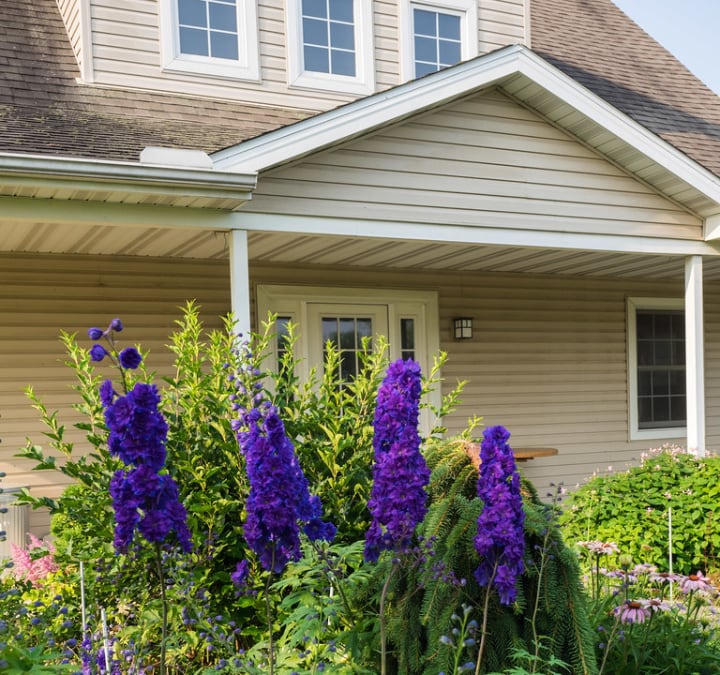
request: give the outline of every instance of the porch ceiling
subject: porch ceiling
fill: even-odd
[[[324,265],[336,267],[376,268],[394,270],[462,271],[466,272],[481,271],[578,276],[662,279],[683,277],[683,256],[644,255],[510,246],[483,245],[282,233],[250,232],[248,236],[250,261],[257,263],[287,265]],[[228,260],[228,233],[220,230],[185,228],[144,228],[34,222],[12,223],[0,223],[0,253],[118,255]],[[704,275],[707,280],[720,280],[720,258],[705,258]]]

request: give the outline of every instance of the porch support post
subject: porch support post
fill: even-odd
[[[687,449],[703,457],[705,453],[705,421],[703,311],[703,269],[701,256],[688,256],[685,260],[685,320],[686,342],[686,394],[687,416]]]
[[[235,321],[235,330],[246,335],[251,329],[249,265],[247,230],[230,230],[229,236],[230,281],[231,289],[231,308]]]

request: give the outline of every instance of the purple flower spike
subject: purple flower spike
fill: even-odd
[[[117,332],[121,332],[123,329],[123,325],[120,319],[118,318],[114,318],[111,322],[109,328],[111,330]]]
[[[301,557],[299,521],[307,524],[306,530],[309,537],[331,539],[335,533],[335,527],[320,520],[322,514],[319,499],[310,497],[307,480],[298,462],[292,443],[286,435],[283,423],[274,407],[263,405],[261,409],[251,409],[244,416],[244,423],[248,430],[238,432],[237,437],[246,461],[246,468],[250,486],[250,493],[246,504],[247,516],[244,528],[244,535],[247,542],[258,557],[264,570],[281,573],[288,563]]]
[[[417,525],[422,522],[427,510],[425,486],[429,483],[430,472],[420,451],[420,438],[418,433],[419,403],[422,388],[420,366],[412,361],[398,360],[390,365],[386,376],[378,392],[377,403],[374,421],[374,437],[375,463],[373,469],[373,485],[368,507],[373,518],[371,525],[366,534],[365,559],[370,562],[375,562],[383,550],[405,551],[409,549]]]
[[[95,341],[101,339],[105,333],[101,329],[96,327],[93,327],[88,330],[88,336],[91,340]]]
[[[129,347],[122,350],[119,355],[119,361],[121,366],[126,369],[133,370],[137,368],[142,361],[142,357],[136,348],[132,347]]]
[[[234,585],[242,590],[247,585],[250,571],[247,560],[243,560],[237,563],[235,572],[231,574],[231,579]]]
[[[475,548],[482,557],[482,561],[474,573],[479,586],[487,586],[491,583],[495,586],[502,604],[511,605],[516,599],[516,580],[524,571],[523,559],[525,544],[523,527],[524,513],[520,491],[520,480],[511,448],[507,442],[511,434],[502,425],[485,429],[481,449],[481,460],[478,484],[478,497],[485,503],[478,520],[478,532],[475,538]]]
[[[91,347],[90,352],[90,357],[93,362],[101,362],[108,354],[107,350],[101,344],[96,344]]]

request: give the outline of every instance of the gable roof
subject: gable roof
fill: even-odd
[[[720,97],[707,87],[673,56],[627,16],[610,0],[531,0],[531,47],[538,54],[574,79],[720,177]]]

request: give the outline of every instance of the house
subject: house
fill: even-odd
[[[0,27],[0,433],[5,484],[30,485],[36,494],[58,494],[57,476],[34,472],[13,453],[41,429],[21,390],[31,383],[51,408],[68,406],[73,397],[58,337],[120,315],[128,327],[127,338],[151,348],[154,369],[169,365],[163,348],[186,299],[197,298],[209,327],[232,308],[242,328],[255,327],[268,309],[299,322],[308,362],[318,361],[324,337],[339,329],[387,333],[395,355],[410,353],[426,366],[437,348],[449,353],[444,386],[468,380],[462,404],[448,423],[457,432],[473,414],[509,427],[515,447],[555,447],[559,454],[526,463],[525,473],[541,487],[560,479],[570,486],[607,465],[621,466],[649,447],[672,441],[703,452],[720,446],[720,114],[720,100],[608,0],[247,0],[38,0],[6,2]],[[453,320],[472,318],[472,338],[454,339]]]

